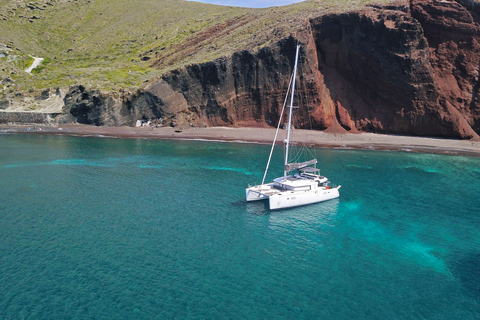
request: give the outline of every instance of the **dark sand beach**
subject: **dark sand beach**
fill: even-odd
[[[192,140],[196,139],[268,144],[272,142],[276,132],[275,128],[239,128],[225,127],[191,128],[183,129],[168,127],[153,128],[149,127],[106,127],[75,124],[68,124],[55,126],[51,125],[0,125],[0,134],[39,134],[85,136],[120,138],[156,139],[179,139]],[[444,154],[480,156],[480,141],[403,136],[366,133],[355,134],[343,133],[328,133],[320,131],[302,130],[294,130],[294,137],[296,141],[323,148],[350,149],[377,150],[385,150]],[[282,142],[285,138],[286,130],[279,130],[277,141]]]

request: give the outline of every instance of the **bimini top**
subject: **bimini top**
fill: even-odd
[[[313,159],[308,161],[299,163],[289,163],[285,165],[285,171],[287,172],[295,170],[306,169],[307,166],[313,165],[317,163],[317,159]],[[314,169],[316,168],[311,168]]]
[[[303,167],[305,168],[301,168],[300,170],[306,173],[316,173],[320,171],[320,169],[319,168],[309,167]]]

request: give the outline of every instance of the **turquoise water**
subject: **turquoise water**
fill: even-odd
[[[52,136],[0,135],[0,319],[378,319],[480,319],[480,158],[392,152],[317,150],[322,173],[341,186],[341,198],[329,202],[270,213],[263,203],[245,203],[244,187],[261,181],[270,146],[192,141],[132,140]],[[281,154],[274,154],[272,179],[282,169]]]

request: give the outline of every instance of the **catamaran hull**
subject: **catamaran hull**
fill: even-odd
[[[284,192],[270,196],[268,197],[269,201],[269,206],[270,210],[274,210],[294,207],[317,203],[337,198],[339,197],[339,187],[335,188],[314,190],[301,192]]]
[[[246,189],[246,198],[247,202],[263,200],[267,199],[269,198],[268,194],[263,193],[269,190],[272,190],[273,186],[273,184],[266,184],[268,185],[264,185],[252,187]]]
[[[281,191],[273,187],[273,184],[265,184],[267,185],[254,186],[246,189],[246,200],[249,202],[269,199],[269,208],[273,210],[296,207],[325,201],[337,198],[339,197],[339,190],[340,186],[328,189],[320,188],[314,190],[294,191]]]

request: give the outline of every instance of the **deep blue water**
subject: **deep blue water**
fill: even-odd
[[[480,319],[480,158],[376,151],[317,150],[320,167],[333,183],[342,185],[340,198],[329,202],[270,213],[262,203],[245,203],[245,186],[261,181],[270,146],[193,141],[129,140],[56,136],[0,135],[0,319],[386,319]],[[282,171],[281,154],[275,154],[272,178]]]

